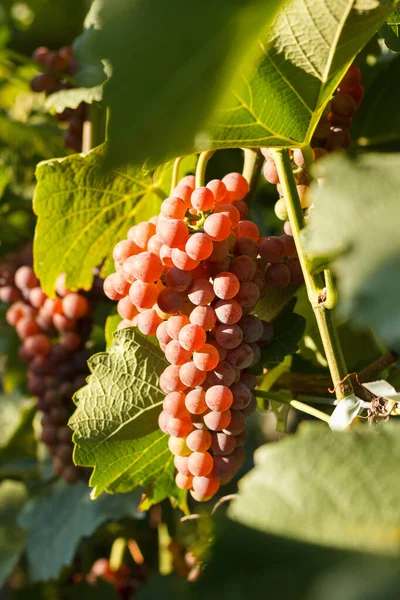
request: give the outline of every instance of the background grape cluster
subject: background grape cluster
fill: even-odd
[[[339,85],[325,113],[321,118],[315,130],[311,145],[312,161],[317,161],[331,152],[348,148],[351,141],[350,127],[354,116],[362,101],[364,94],[364,90],[361,84],[361,73],[358,67],[353,64],[348,70]],[[284,233],[291,234],[291,230],[288,218],[283,192],[273,157],[269,153],[269,149],[260,149],[266,160],[264,167],[264,175],[267,181],[275,185],[281,197],[275,204],[275,213],[281,220],[286,221],[283,228]],[[310,179],[304,154],[300,148],[292,150],[292,164],[297,185],[297,189],[303,210],[308,209],[310,205],[310,199],[308,194]]]
[[[104,289],[107,296],[118,301],[118,311],[123,320],[119,327],[137,326],[144,335],[155,335],[170,364],[161,375],[160,386],[166,395],[159,419],[160,428],[169,436],[169,448],[175,456],[176,482],[180,488],[189,490],[196,500],[205,501],[215,494],[221,484],[230,480],[244,462],[245,422],[248,415],[255,410],[256,400],[252,392],[258,381],[251,371],[261,359],[261,347],[270,343],[273,337],[273,325],[251,314],[259,299],[266,295],[271,287],[283,287],[292,282],[301,283],[301,276],[293,238],[289,235],[261,237],[255,224],[247,219],[248,208],[244,200],[248,192],[248,183],[240,173],[230,173],[221,180],[212,180],[204,187],[196,187],[193,175],[183,178],[162,205],[160,214],[131,228],[126,239],[116,244],[113,254],[116,271],[105,280]]]
[[[69,89],[74,87],[69,80],[66,82],[65,75],[71,76],[76,72],[77,66],[72,47],[63,47],[57,51],[44,47],[37,48],[34,52],[32,58],[45,72],[39,74],[32,78],[30,83],[32,91],[40,93],[43,92],[47,95],[65,89]],[[88,107],[86,103],[82,102],[76,109],[69,108],[65,108],[63,112],[56,115],[57,121],[67,123],[67,129],[64,138],[64,143],[66,147],[78,152],[82,151],[83,124],[87,117]]]
[[[71,399],[74,393],[85,384],[88,373],[87,361],[90,355],[85,346],[92,329],[92,312],[95,301],[102,293],[102,283],[97,278],[91,293],[71,293],[64,287],[64,279],[61,275],[57,282],[57,296],[52,300],[43,291],[32,267],[32,249],[28,247],[17,254],[6,257],[0,266],[0,301],[11,305],[6,313],[6,320],[16,331],[21,341],[19,352],[21,360],[28,365],[28,392],[37,397],[37,408],[42,414],[41,422],[42,428],[40,438],[48,447],[52,456],[54,472],[71,484],[81,477],[83,470],[75,466],[72,461],[72,433],[67,424],[74,407]]]

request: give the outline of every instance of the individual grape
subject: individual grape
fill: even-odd
[[[229,246],[227,240],[224,240],[219,242],[213,242],[213,251],[209,257],[208,256],[208,261],[212,263],[217,263],[222,261],[228,257],[229,250]]]
[[[202,279],[195,280],[187,291],[188,298],[194,305],[201,306],[205,306],[211,303],[214,298],[214,292],[212,284],[208,280]]]
[[[210,448],[212,440],[211,433],[206,430],[200,430],[196,429],[189,434],[186,440],[187,446],[194,452],[199,452],[204,453]]]
[[[8,310],[6,314],[6,320],[9,325],[15,327],[19,320],[24,317],[24,313],[22,309],[16,305],[18,303],[14,303]]]
[[[231,391],[233,395],[232,409],[237,410],[241,410],[246,407],[250,403],[252,395],[249,387],[240,381],[235,383],[231,387]]]
[[[293,234],[290,223],[289,221],[286,221],[283,226],[283,229],[284,233],[288,235],[293,236]]]
[[[63,315],[57,313],[53,316],[52,321],[54,326],[57,330],[58,331],[62,332],[72,330],[76,328],[76,319],[71,319]]]
[[[182,382],[180,378],[180,367],[175,365],[169,365],[163,372],[160,377],[160,386],[162,390],[165,394],[169,394],[171,392],[179,392],[184,390],[185,386]]]
[[[152,307],[157,301],[159,293],[157,286],[153,283],[146,283],[138,280],[133,282],[129,289],[129,300],[131,304],[141,309],[147,309]]]
[[[164,266],[172,267],[174,264],[172,260],[172,253],[174,249],[170,248],[167,246],[163,244],[160,248],[159,255],[159,257]]]
[[[185,216],[187,208],[185,201],[180,198],[176,197],[169,197],[162,202],[161,209],[161,213],[164,217],[168,218],[177,219],[183,219]]]
[[[66,317],[70,319],[76,319],[81,318],[87,315],[90,309],[89,301],[82,295],[78,293],[68,293],[62,300],[62,305],[63,311]]]
[[[229,222],[230,227],[229,232],[230,234],[231,229],[236,227],[241,219],[240,211],[234,206],[230,204],[220,204],[214,209],[214,214],[221,214],[225,216],[229,219],[230,223]]]
[[[191,195],[193,191],[194,187],[180,183],[172,190],[171,195],[172,197],[176,197],[180,198],[184,202],[187,209],[191,207],[190,201]]]
[[[184,248],[185,245],[189,237],[189,231],[187,225],[183,221],[176,219],[160,220],[157,225],[157,234],[163,243],[171,248]]]
[[[243,339],[243,332],[240,326],[236,324],[231,325],[227,325],[221,324],[216,327],[215,334],[215,338],[219,345],[228,350],[235,348],[240,345]]]
[[[186,350],[191,352],[192,351],[198,350],[203,347],[206,341],[206,334],[204,330],[201,326],[192,324],[186,324],[179,332],[179,337],[178,337],[180,345]]]
[[[193,361],[190,361],[179,367],[179,376],[181,381],[184,386],[189,387],[196,387],[200,386],[204,383],[206,376],[206,372],[199,370]]]
[[[348,148],[350,144],[351,140],[350,134],[348,129],[339,127],[331,127],[330,134],[326,142],[326,149],[329,151],[333,151],[337,149]]]
[[[42,307],[47,297],[46,295],[40,287],[35,287],[31,289],[29,296],[29,301],[32,306],[38,309]]]
[[[168,362],[174,365],[181,365],[187,362],[191,359],[191,352],[184,349],[178,340],[173,340],[167,344],[164,351],[165,352],[165,356]]]
[[[178,472],[175,477],[175,482],[178,488],[182,489],[183,490],[190,490],[192,487],[193,480],[193,476],[189,475],[189,476],[184,475]]]
[[[188,186],[193,190],[195,187],[195,176],[193,175],[186,175],[186,176],[182,178],[179,182],[179,185],[183,185]]]
[[[267,345],[271,342],[274,336],[274,328],[272,324],[266,321],[262,321],[263,325],[263,333],[261,337],[258,341],[258,342],[261,346],[262,344]]]
[[[230,173],[223,177],[222,181],[225,185],[230,197],[232,201],[243,200],[248,193],[249,188],[247,180],[239,173]]]
[[[185,250],[188,256],[192,259],[198,261],[207,259],[211,254],[213,250],[213,244],[211,238],[207,234],[198,232],[191,235],[186,243]]]
[[[227,189],[224,183],[221,180],[215,179],[207,183],[206,187],[212,191],[214,197],[215,205],[219,205],[227,199],[228,193]]]
[[[139,247],[139,248],[143,250],[147,248],[147,245],[151,237],[156,234],[156,225],[148,221],[145,221],[138,224],[128,232],[128,239],[132,239]]]
[[[231,417],[231,413],[229,409],[222,412],[216,411],[211,411],[203,416],[204,422],[208,429],[212,431],[221,431],[229,425]]]
[[[180,314],[182,315],[175,315],[170,317],[167,322],[166,326],[166,330],[169,336],[173,339],[178,340],[179,338],[179,334],[182,328],[186,325],[190,325],[189,316]]]
[[[332,126],[336,126],[346,128],[350,128],[352,124],[352,118],[350,117],[343,117],[339,115],[334,113],[330,113],[329,115],[329,119]]]
[[[263,322],[259,318],[254,315],[249,314],[243,316],[240,320],[238,324],[243,332],[243,341],[246,343],[253,343],[258,341],[262,337],[263,333]]]
[[[209,388],[206,392],[205,400],[208,407],[212,411],[224,412],[230,408],[232,404],[233,400],[233,396],[231,390],[227,387],[223,385],[216,385]]]
[[[248,368],[252,364],[254,357],[253,350],[248,344],[242,343],[236,348],[228,352],[227,359],[234,367],[242,370]]]
[[[259,252],[257,242],[253,239],[249,237],[242,237],[237,239],[234,246],[233,251],[234,256],[239,256],[243,255],[250,256],[254,260],[256,260]]]
[[[171,315],[178,312],[183,309],[184,301],[184,297],[182,293],[166,288],[160,292],[158,296],[157,303],[159,307],[163,312]]]
[[[214,206],[215,201],[213,193],[210,188],[206,187],[199,187],[192,192],[191,199],[191,203],[192,207],[198,211],[202,211],[202,212],[211,210]]]
[[[237,410],[231,409],[231,419],[229,425],[223,429],[223,432],[230,435],[237,435],[241,433],[245,430],[245,416],[241,410]]]
[[[249,368],[251,368],[255,366],[260,362],[261,358],[261,350],[259,344],[253,343],[251,344],[249,344],[253,351],[254,356],[253,359],[252,363],[251,363]]]
[[[265,179],[270,183],[276,185],[280,183],[279,177],[275,163],[272,157],[268,156],[266,157],[266,161],[264,164],[263,171]]]
[[[163,321],[158,315],[154,309],[147,309],[137,315],[137,325],[140,332],[145,335],[155,335],[157,330],[158,325]]]
[[[241,200],[240,200],[232,202],[232,206],[233,206],[238,210],[240,215],[240,219],[243,220],[247,219],[249,212],[249,208],[245,201]]]
[[[199,261],[192,258],[184,251],[178,248],[173,248],[171,255],[172,262],[171,266],[175,266],[184,271],[192,271],[199,266]]]
[[[267,268],[265,277],[267,282],[274,288],[279,288],[286,287],[290,283],[291,279],[291,272],[286,264],[282,263],[278,263],[276,264],[272,264]]]
[[[21,266],[15,273],[14,280],[16,287],[23,291],[26,288],[32,289],[39,285],[39,281],[34,272],[32,268],[28,266]]]
[[[78,349],[82,344],[82,339],[80,335],[74,331],[67,331],[63,333],[61,339],[60,337],[60,342],[66,349],[70,351],[74,351]]]
[[[347,71],[341,81],[339,85],[339,91],[347,91],[357,85],[361,83],[361,71],[356,65],[352,64]]]
[[[1,288],[0,289],[0,301],[5,303],[8,304],[18,301],[20,297],[20,293],[12,286],[5,286]]]
[[[170,417],[168,421],[168,432],[171,436],[179,438],[186,438],[193,429],[193,425],[191,421],[190,417],[177,418],[175,417]]]
[[[192,283],[192,276],[190,271],[185,271],[181,270],[174,266],[170,268],[166,274],[166,283],[169,288],[175,291],[180,292],[186,291],[190,287]]]
[[[251,221],[245,220],[241,220],[235,228],[234,231],[237,238],[248,237],[252,239],[257,242],[259,238],[259,231],[257,225]]]
[[[334,97],[331,102],[331,109],[332,113],[336,114],[342,117],[353,117],[357,109],[357,104],[353,97],[344,91],[338,91]]]
[[[181,438],[170,436],[168,440],[168,445],[169,449],[173,455],[182,457],[186,457],[190,455],[191,451],[187,446],[185,438]]]
[[[141,253],[128,259],[123,263],[123,271],[128,273],[128,268],[130,275],[137,279],[146,283],[150,283],[158,280],[161,275],[163,270],[163,266],[160,258],[150,252],[141,252]],[[126,262],[130,261],[128,266]]]
[[[219,298],[223,300],[228,300],[233,298],[239,292],[240,284],[237,278],[233,273],[227,272],[223,272],[216,276],[214,280],[214,289],[215,295]]]
[[[225,360],[227,355],[227,351],[226,349],[221,347],[215,340],[211,338],[211,339],[208,340],[207,343],[212,346],[218,351],[219,359],[221,361]]]
[[[314,131],[314,138],[325,140],[329,136],[330,130],[330,125],[329,121],[326,116],[323,115],[317,125]]]
[[[235,450],[236,444],[236,439],[234,436],[221,432],[213,432],[212,435],[211,449],[214,455],[218,455],[225,456],[229,455]]]
[[[50,93],[56,90],[58,86],[58,80],[53,74],[49,73],[42,73],[37,75],[32,78],[30,82],[30,86],[33,92],[39,93],[46,92]]]
[[[246,454],[244,448],[237,446],[237,447],[232,454],[232,455],[237,461],[239,470],[245,463],[246,461]]]
[[[103,287],[105,295],[112,300],[120,300],[124,295],[125,294],[120,293],[116,290],[115,283],[117,273],[113,273],[106,278],[103,283]],[[128,287],[129,289],[129,285],[127,282]]]
[[[258,287],[255,283],[251,282],[242,282],[240,285],[240,289],[236,295],[236,299],[240,304],[243,308],[247,308],[255,306],[260,296],[260,291]]]
[[[364,96],[364,89],[362,85],[359,84],[347,90],[347,92],[355,101],[357,105],[357,107],[359,107]]]
[[[192,484],[193,489],[191,492],[192,497],[196,500],[201,502],[209,500],[218,490],[220,485],[220,480],[212,473],[207,476],[197,476],[193,477]]]
[[[219,364],[220,358],[218,351],[213,345],[209,344],[204,344],[201,348],[193,353],[193,361],[197,368],[201,371],[211,371]]]
[[[260,256],[265,262],[270,263],[281,263],[285,256],[285,247],[280,237],[271,236],[263,239],[259,247]]]
[[[114,264],[116,269],[120,269],[127,258],[136,255],[141,252],[141,248],[132,240],[122,240],[116,244],[113,250],[113,256]]]
[[[285,198],[282,197],[276,202],[274,207],[274,211],[278,219],[285,221],[288,219],[288,215]]]
[[[231,256],[225,256],[224,258],[218,261],[214,262],[211,261],[211,276],[214,278],[224,272],[230,271],[231,267],[231,263],[232,261],[230,257]]]
[[[207,406],[205,400],[205,391],[201,388],[196,388],[196,389],[189,391],[186,396],[185,400],[185,404],[187,409],[191,414],[196,415],[201,415],[207,410]]]
[[[23,340],[30,337],[41,333],[40,327],[37,324],[35,320],[29,317],[21,317],[16,324],[16,330],[19,337]]]
[[[218,301],[215,305],[215,311],[218,321],[222,323],[227,325],[231,325],[238,322],[242,316],[242,309],[238,301],[233,299],[234,300],[222,300]]]
[[[188,457],[186,456],[181,456],[175,455],[174,458],[174,465],[178,472],[182,474],[182,475],[189,476],[190,472],[188,468]]]
[[[147,250],[152,253],[158,256],[160,256],[160,251],[162,246],[163,246],[162,242],[159,237],[155,234],[150,239],[147,246]]]
[[[240,282],[247,281],[251,281],[256,273],[257,265],[255,261],[249,256],[241,255],[234,258],[231,264],[231,271],[237,278]]]
[[[237,459],[234,455],[226,456],[220,456],[216,455],[218,456],[214,456],[214,463],[213,474],[218,478],[219,478],[221,483],[224,484],[230,481],[236,474],[239,468],[239,464]]]
[[[193,452],[188,459],[188,467],[191,474],[195,476],[201,477],[209,475],[213,471],[214,462],[213,457],[207,452]]]
[[[212,330],[215,325],[216,321],[216,314],[214,308],[210,306],[203,306],[199,305],[194,308],[189,315],[190,323],[199,326],[206,331]]]
[[[228,216],[224,214],[220,213],[212,213],[205,221],[204,226],[204,230],[211,239],[216,242],[226,240],[229,236],[232,230],[232,224]]]
[[[165,347],[172,339],[169,335],[167,330],[167,326],[168,322],[167,321],[163,321],[158,327],[156,333],[156,335],[161,347],[164,346],[165,349]]]
[[[208,385],[214,386],[217,385],[221,385],[229,387],[234,383],[236,376],[236,372],[234,368],[231,364],[224,360],[220,361],[213,371],[208,372],[206,381]]]
[[[192,275],[193,280],[198,279],[209,279],[211,275],[211,270],[210,266],[209,261],[199,263],[194,269],[190,271],[191,277]]]
[[[27,338],[25,340],[22,347],[26,352],[32,355],[48,355],[51,349],[51,342],[47,336],[41,333]]]

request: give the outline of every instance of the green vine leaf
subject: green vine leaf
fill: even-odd
[[[9,148],[12,148],[27,156],[37,156],[43,159],[48,159],[54,156],[61,156],[65,155],[65,150],[59,128],[55,125],[51,125],[47,123],[26,123],[20,122],[10,119],[9,115],[1,111],[0,114],[0,141]]]
[[[84,88],[84,87],[62,90],[49,95],[46,100],[45,105],[45,109],[49,111],[53,110],[58,113],[62,113],[67,108],[75,109],[83,102],[89,104],[101,101],[103,93],[103,88],[99,85],[89,88]]]
[[[278,443],[268,444],[255,452],[255,468],[241,480],[239,495],[231,504],[228,513],[231,518],[247,526],[269,534],[278,535],[331,548],[398,556],[400,549],[399,527],[400,519],[397,503],[398,491],[393,483],[400,478],[400,442],[396,425],[382,426],[377,430],[364,429],[328,434],[325,426],[305,423],[298,433]]]
[[[56,579],[64,566],[71,564],[78,546],[82,539],[91,535],[99,526],[107,521],[116,521],[127,517],[139,519],[143,516],[137,509],[140,499],[140,493],[111,496],[106,495],[95,501],[90,500],[90,492],[85,482],[79,482],[74,485],[69,485],[60,481],[29,501],[19,519],[19,524],[27,530],[26,537],[26,546],[29,569],[32,581],[46,581],[50,579]]]
[[[103,162],[105,146],[101,146],[85,155],[78,154],[65,158],[40,163],[37,169],[37,185],[34,198],[34,210],[38,218],[34,246],[35,270],[47,295],[54,295],[55,283],[59,273],[65,272],[67,285],[72,289],[90,289],[93,281],[93,269],[103,263],[102,276],[112,271],[112,249],[135,222],[148,219],[159,212],[162,197],[167,196],[154,183],[151,175],[138,168],[122,167],[105,173]]]
[[[400,213],[398,194],[400,183],[400,154],[371,154],[350,158],[339,155],[333,156],[315,165],[315,176],[326,179],[324,185],[320,187],[315,184],[312,188],[312,195],[316,206],[311,212],[308,225],[303,232],[304,247],[316,270],[329,261],[338,279],[341,315],[351,319],[354,324],[362,328],[372,327],[391,349],[400,348],[400,321],[397,299],[399,293],[400,269],[399,265],[400,247],[398,228]]]
[[[76,393],[77,408],[70,421],[75,445],[74,459],[78,465],[94,467],[90,482],[93,489],[92,496],[96,498],[104,492],[116,493],[129,491],[142,485],[148,498],[153,504],[171,495],[179,500],[183,497],[175,484],[173,457],[167,446],[167,436],[158,429],[158,416],[161,410],[164,395],[158,387],[159,378],[167,363],[161,350],[152,340],[143,336],[131,327],[115,332],[114,341],[108,353],[94,355],[89,362],[91,372],[87,385]]]
[[[33,432],[32,423],[36,410],[34,400],[15,395],[0,395],[0,461],[2,462],[10,460],[15,461],[19,459],[34,456],[36,448]]]

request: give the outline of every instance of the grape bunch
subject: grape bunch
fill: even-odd
[[[55,299],[51,299],[44,293],[32,268],[32,253],[29,247],[17,255],[8,257],[0,266],[0,301],[11,304],[6,314],[7,323],[15,328],[22,343],[19,349],[20,359],[28,365],[28,391],[37,398],[37,409],[43,413],[41,421],[42,428],[40,440],[47,445],[52,456],[54,472],[70,483],[75,483],[82,475],[84,471],[74,465],[72,459],[72,433],[67,424],[73,409],[72,396],[77,390],[85,385],[88,374],[87,360],[90,356],[85,348],[85,344],[91,332],[93,302],[101,290],[97,282],[91,293],[71,293],[65,288],[63,275],[57,281],[57,295]]]
[[[345,149],[350,145],[351,139],[349,130],[354,115],[359,107],[364,95],[364,91],[361,82],[361,73],[358,67],[352,64],[341,81],[334,96],[329,105],[329,110],[326,115],[322,116],[315,130],[311,144],[312,161],[315,162],[329,153],[338,149]],[[292,164],[297,185],[297,189],[303,210],[311,207],[308,193],[310,181],[305,158],[301,149],[297,148],[292,151]],[[273,159],[269,154],[269,149],[260,149],[266,160],[264,167],[264,175],[267,181],[276,185],[281,197],[275,205],[275,214],[282,220],[287,221],[287,214],[285,201],[277,170]],[[286,222],[283,228],[285,234],[291,234],[290,224]]]
[[[240,173],[230,173],[221,180],[211,180],[206,186],[195,188],[195,177],[185,176],[162,204],[160,214],[130,228],[126,239],[117,243],[112,254],[116,272],[108,276],[104,282],[105,295],[118,302],[118,312],[123,320],[119,327],[137,326],[143,335],[156,335],[169,365],[161,375],[160,387],[166,395],[159,421],[160,429],[169,435],[169,447],[174,456],[177,487],[190,490],[196,500],[205,502],[215,494],[220,484],[229,481],[244,462],[245,418],[256,409],[256,399],[252,392],[258,380],[250,371],[260,361],[261,347],[270,343],[273,337],[273,326],[252,314],[258,301],[272,287],[283,287],[300,279],[295,247],[291,235],[260,237],[257,226],[247,219],[248,208],[244,200],[248,192],[248,183]]]
[[[364,96],[364,90],[361,84],[361,73],[358,67],[353,64],[349,68],[340,83],[328,107],[329,109],[327,113],[321,117],[314,133],[312,145],[322,148],[329,152],[342,148],[348,148],[351,141],[350,129],[353,117],[359,107]]]
[[[33,61],[46,71],[32,78],[30,83],[32,91],[40,93],[44,91],[47,95],[63,89],[69,89],[73,87],[69,82],[65,81],[65,76],[74,74],[77,69],[77,64],[74,56],[72,47],[63,47],[57,51],[51,50],[46,47],[39,47],[34,52],[32,56]],[[83,126],[84,122],[87,117],[87,104],[83,102],[75,109],[67,108],[61,113],[57,115],[57,121],[69,123],[64,138],[64,143],[66,147],[78,152],[82,151],[82,142]]]

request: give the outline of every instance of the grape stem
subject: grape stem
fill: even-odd
[[[327,423],[329,422],[330,417],[331,416],[309,405],[297,400],[292,399],[292,400],[281,398],[279,400],[280,403],[289,405],[297,410],[315,417]],[[260,390],[255,390],[255,396],[265,399],[269,399],[269,394]]]
[[[271,149],[270,153],[274,159],[282,188],[293,236],[305,281],[308,296],[316,318],[337,399],[341,400],[353,393],[353,388],[348,377],[348,373],[333,317],[332,310],[323,306],[326,299],[326,289],[322,275],[312,273],[311,264],[302,247],[300,233],[304,225],[304,218],[293,172],[288,149]]]
[[[205,186],[205,179],[206,169],[209,161],[215,152],[214,150],[202,152],[199,156],[198,163],[197,163],[195,179],[196,188]]]
[[[183,157],[178,157],[174,162],[171,184],[171,195],[174,188],[178,185],[179,179],[180,166],[182,161]]]
[[[249,186],[249,190],[245,200],[246,203],[249,207],[255,195],[260,176],[262,167],[264,162],[264,158],[259,149],[244,148],[244,158],[243,175],[247,181]]]

